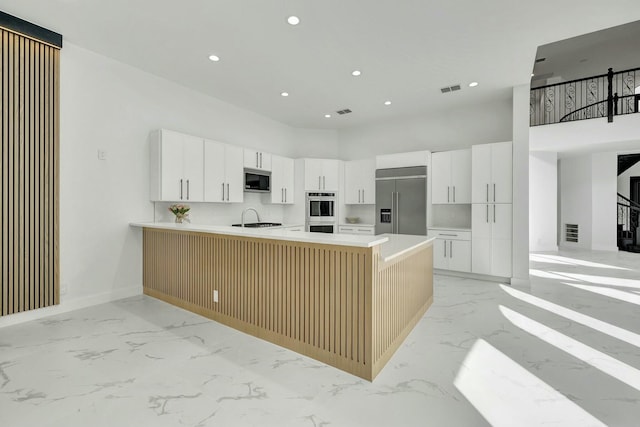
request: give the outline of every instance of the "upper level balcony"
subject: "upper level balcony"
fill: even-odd
[[[614,116],[635,113],[640,111],[640,68],[615,72],[610,67],[608,73],[591,77],[534,88],[530,93],[530,126],[535,126],[580,120],[608,117],[609,122],[613,122]]]

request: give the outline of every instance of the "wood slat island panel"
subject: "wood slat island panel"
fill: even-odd
[[[242,331],[306,355],[371,381],[399,346],[432,301],[431,245],[386,264],[380,261],[377,247],[356,247],[196,232],[143,228],[144,293],[202,315]],[[214,293],[217,289],[219,301],[214,303]]]

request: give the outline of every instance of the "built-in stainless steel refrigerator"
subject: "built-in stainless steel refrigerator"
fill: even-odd
[[[389,233],[402,234],[427,235],[427,166],[422,166],[412,167],[384,169],[376,169],[376,234]]]

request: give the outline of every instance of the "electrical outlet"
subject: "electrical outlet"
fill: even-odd
[[[107,151],[99,149],[98,150],[98,159],[101,160],[106,160],[107,158]]]
[[[216,304],[219,300],[218,290],[214,290],[213,293],[213,300]]]

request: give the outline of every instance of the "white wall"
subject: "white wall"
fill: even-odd
[[[534,251],[554,251],[558,249],[557,238],[558,208],[557,195],[558,166],[557,168],[558,157],[556,152],[540,152],[531,151],[529,158],[529,250]]]
[[[518,286],[529,286],[529,154],[530,150],[529,141],[529,109],[530,91],[529,84],[513,87],[513,122],[512,126],[513,154],[513,199],[512,210],[513,214],[512,233],[512,275],[511,284]]]
[[[339,134],[339,157],[345,160],[374,157],[375,155],[427,150],[435,152],[470,147],[471,145],[512,140],[512,119],[511,100],[488,104],[468,106],[450,111],[432,113],[411,117],[405,117],[374,124],[341,130]]]
[[[633,166],[627,170],[617,177],[617,192],[621,194],[627,198],[630,198],[630,177],[640,177],[640,161]]]
[[[62,293],[60,306],[3,317],[0,321],[1,326],[141,292],[141,231],[127,226],[130,221],[153,221],[155,207],[149,200],[148,136],[151,130],[165,128],[226,142],[263,149],[282,155],[293,155],[299,150],[290,127],[175,84],[66,42],[61,52],[60,193],[60,273]],[[229,219],[238,213],[239,206],[213,206],[202,210],[203,216],[211,212]],[[107,160],[102,161],[97,158],[97,149],[107,150]],[[283,207],[272,208],[274,218],[282,217]]]
[[[586,155],[570,158],[565,158],[560,160],[560,171],[559,175],[560,183],[560,221],[559,226],[561,237],[559,244],[563,247],[574,247],[587,249],[591,249],[591,240],[592,218],[591,214],[592,204],[592,193],[591,189],[592,179],[591,175],[592,169],[592,164],[591,155]],[[579,225],[579,243],[566,242],[564,238],[565,229],[564,227],[566,223]]]
[[[564,228],[561,228],[560,246],[567,247],[577,247],[586,249],[616,251],[617,247],[616,237],[617,219],[616,201],[617,183],[617,152],[604,152],[560,159],[560,195],[561,211],[559,227],[563,227],[565,223],[578,223],[580,228],[580,242],[576,244],[564,241]]]
[[[592,249],[599,250],[617,251],[617,152],[608,152],[606,153],[598,153],[592,154],[592,206],[591,210],[592,214]]]

